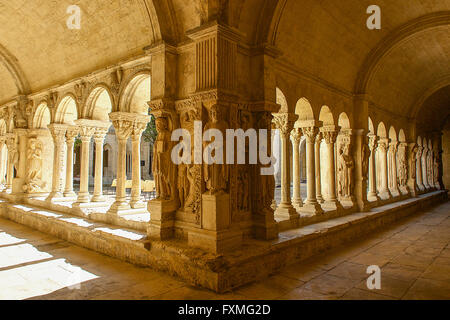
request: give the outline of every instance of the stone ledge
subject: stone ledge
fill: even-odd
[[[436,204],[447,199],[447,192],[439,191],[376,208],[369,212],[360,212],[291,230],[281,232],[277,240],[269,241],[245,240],[241,249],[233,251],[225,255],[215,255],[188,246],[186,242],[181,240],[159,241],[149,241],[145,233],[116,226],[45,209],[37,209],[29,205],[16,205],[4,201],[0,202],[0,216],[34,228],[42,232],[51,234],[65,240],[95,251],[141,266],[149,266],[176,276],[193,285],[205,287],[218,292],[223,292],[260,279],[286,266],[305,259],[343,243],[361,236],[430,205]]]

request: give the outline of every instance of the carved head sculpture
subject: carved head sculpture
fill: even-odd
[[[167,119],[163,117],[159,117],[155,119],[156,128],[158,132],[165,131],[168,129]]]
[[[215,105],[212,105],[209,113],[210,114],[210,118],[211,122],[216,123],[217,123],[221,115],[220,112],[219,108],[217,104],[213,104]]]

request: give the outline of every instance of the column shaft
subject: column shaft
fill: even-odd
[[[324,201],[321,190],[321,178],[320,157],[320,147],[322,139],[322,136],[320,132],[316,137],[315,146],[315,176],[316,182],[315,180],[316,186],[316,198],[319,203],[323,203]]]
[[[292,205],[297,209],[303,205],[301,195],[300,167],[300,152],[299,148],[301,135],[301,129],[295,128],[292,133],[293,143],[293,194]]]

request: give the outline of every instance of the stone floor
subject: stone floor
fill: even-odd
[[[450,201],[439,206],[405,219],[377,233],[294,265],[265,280],[242,287],[230,293],[218,295],[210,291],[191,287],[176,279],[150,269],[137,267],[74,245],[7,220],[0,219],[0,299],[207,299],[450,299]],[[381,269],[381,290],[368,290],[366,284],[366,270],[368,265],[378,265]]]

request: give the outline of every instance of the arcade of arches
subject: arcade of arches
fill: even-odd
[[[445,199],[450,181],[450,1],[425,0],[398,1],[378,0],[382,13],[382,29],[369,31],[365,23],[370,1],[260,0],[200,0],[189,2],[178,0],[135,0],[124,6],[114,1],[106,8],[99,1],[85,0],[77,1],[83,13],[81,30],[65,29],[67,1],[35,1],[34,5],[21,6],[20,1],[12,0],[2,6],[0,42],[0,216],[120,259],[169,272],[195,285],[223,291],[263,277],[284,266],[361,235]],[[268,150],[276,159],[274,175],[261,175],[259,170],[268,164],[223,165],[175,164],[171,161],[171,132],[180,127],[193,135],[195,121],[203,121],[203,128],[264,129],[271,133]],[[158,134],[153,146],[143,140],[142,135],[153,116]],[[154,179],[157,198],[148,201],[143,195],[142,181]],[[104,191],[115,180],[114,194]],[[41,9],[43,16],[35,15]]]

